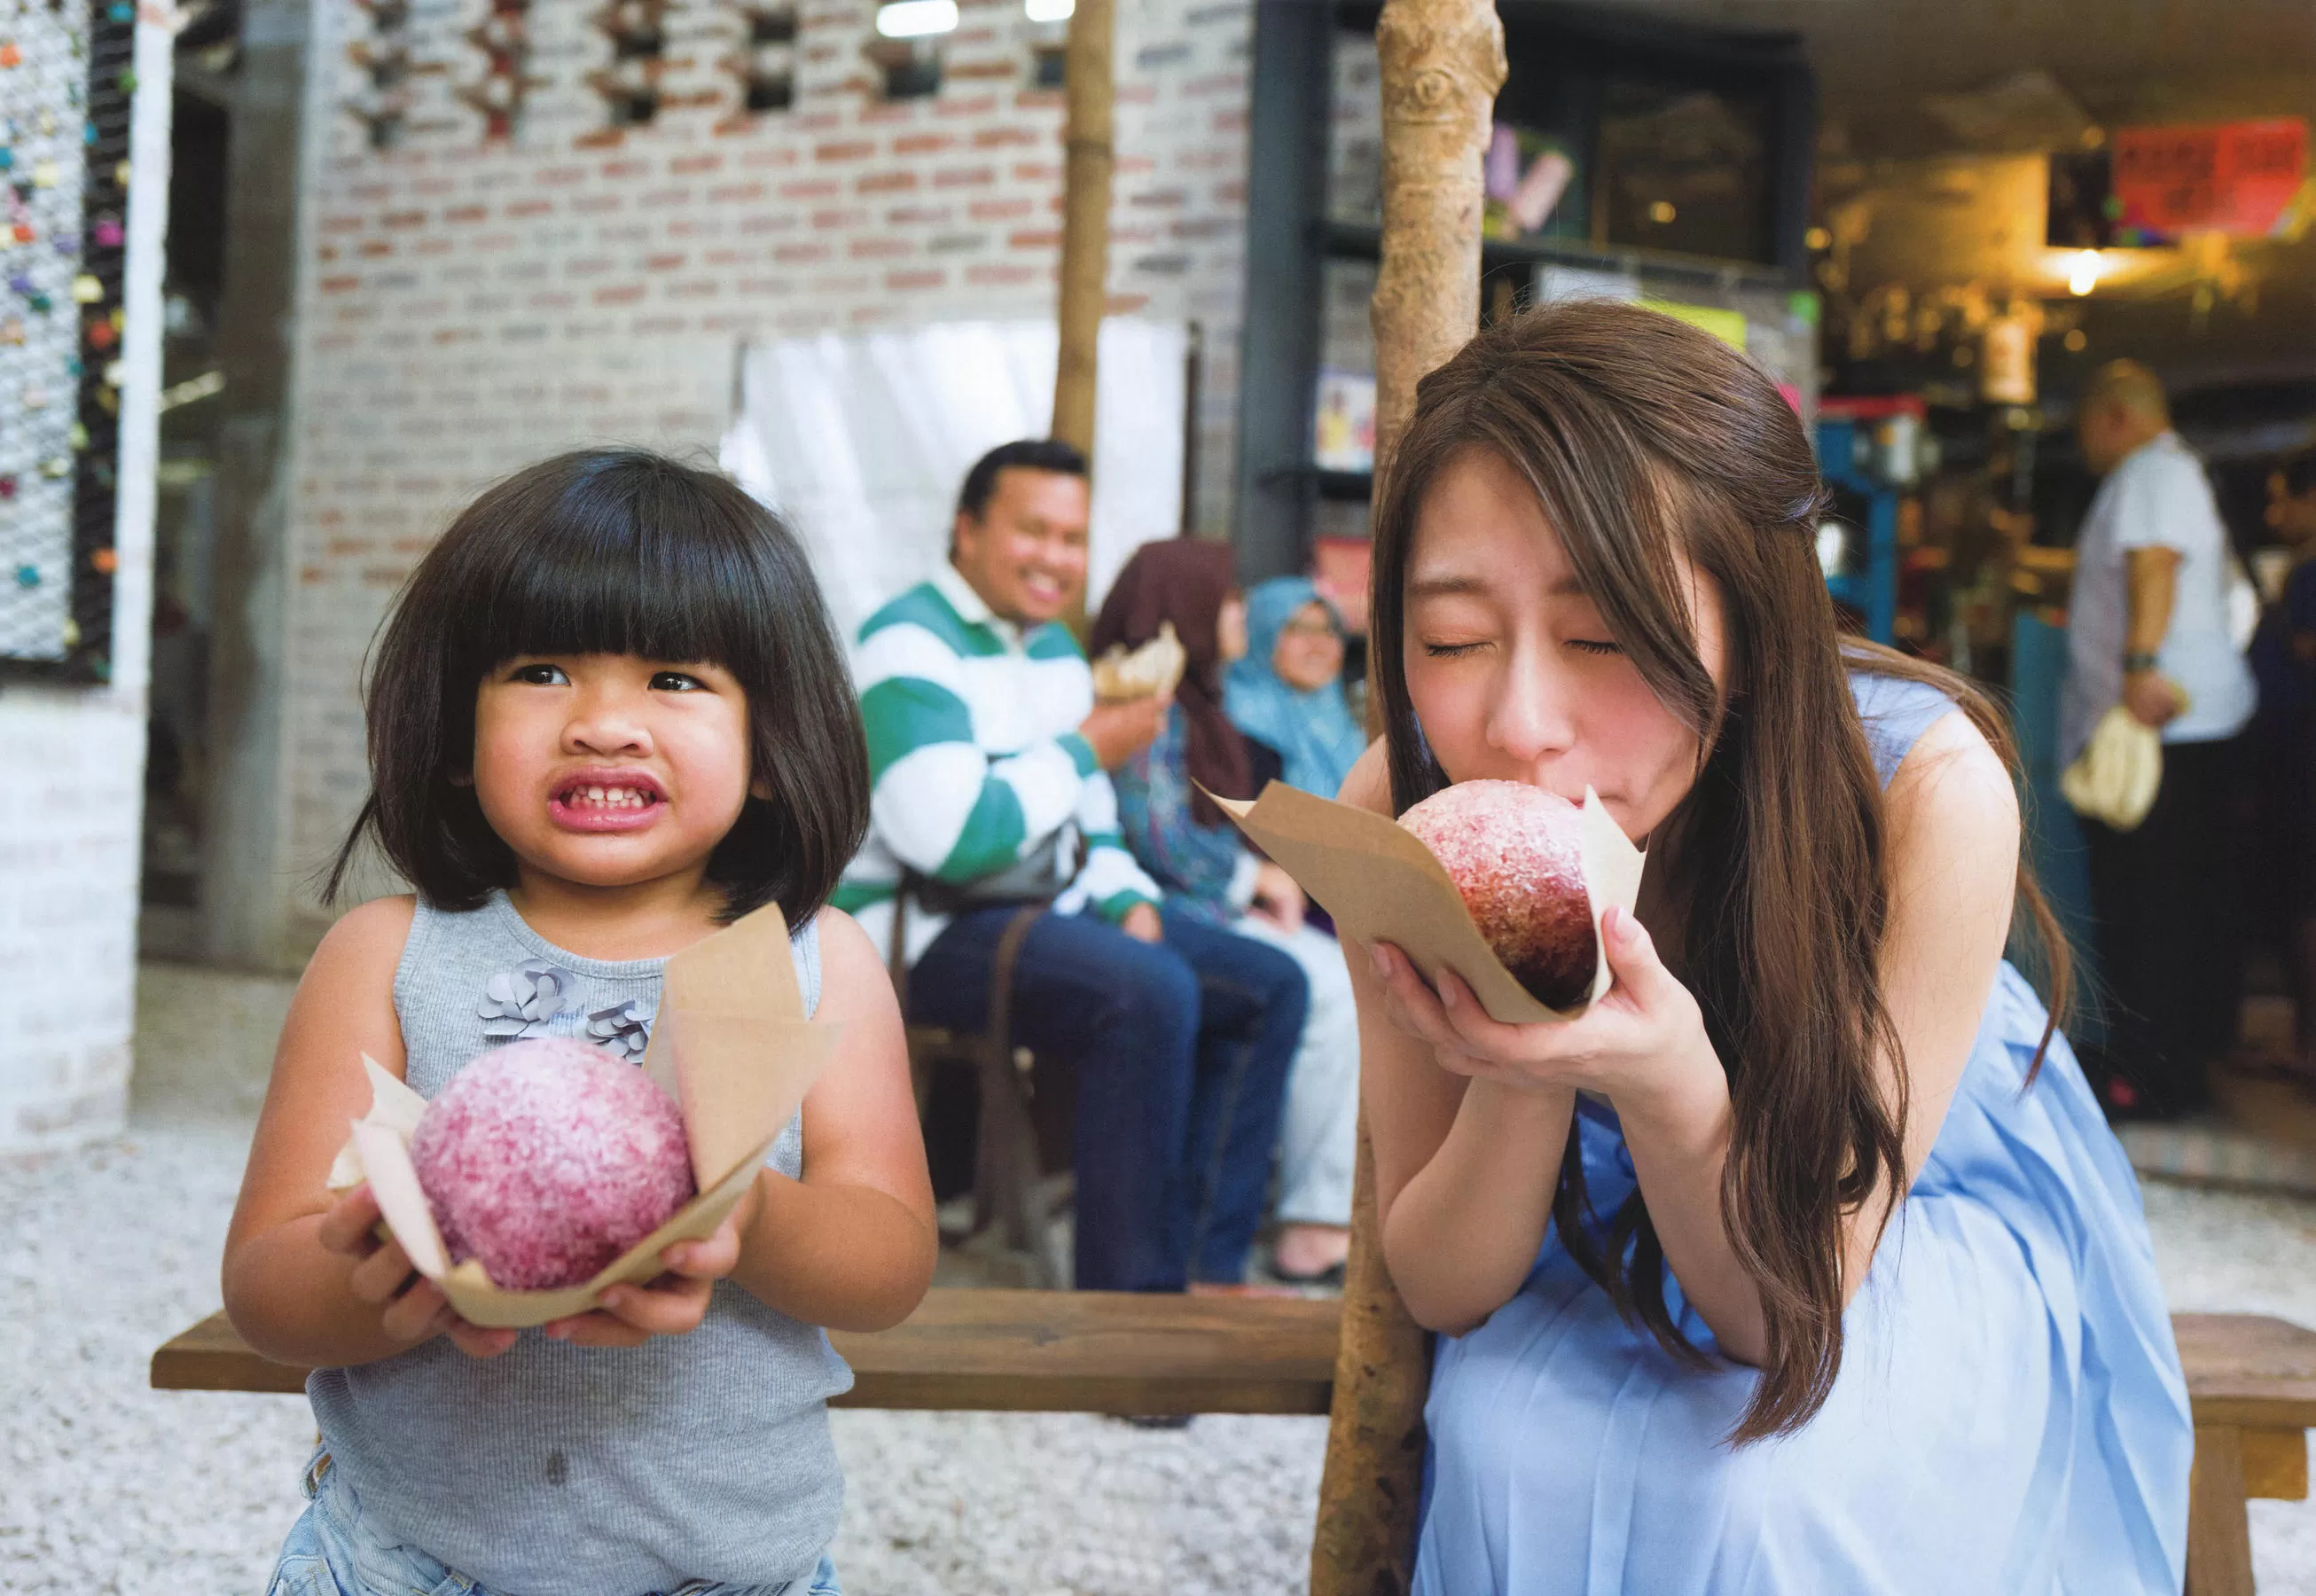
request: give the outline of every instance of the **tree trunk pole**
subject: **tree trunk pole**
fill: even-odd
[[[1107,252],[1113,162],[1114,82],[1113,0],[1078,0],[1068,24],[1065,50],[1066,146],[1064,233],[1060,267],[1059,345],[1051,435],[1076,446],[1091,459],[1094,445],[1098,339],[1107,296]]]
[[[1483,164],[1491,131],[1492,103],[1507,71],[1501,22],[1490,0],[1387,0],[1377,25],[1383,118],[1381,264],[1371,311],[1377,364],[1376,459],[1380,477],[1413,409],[1417,382],[1472,338],[1479,322],[1481,231],[1484,200]]]
[[[1490,0],[1386,0],[1377,26],[1384,125],[1381,263],[1372,308],[1377,369],[1376,482],[1380,486],[1414,406],[1416,383],[1472,337],[1478,322],[1483,161],[1494,97],[1507,73],[1501,24]],[[1362,1110],[1356,1165],[1351,1253],[1347,1271],[1332,1407],[1312,1564],[1311,1596],[1402,1596],[1411,1585],[1424,1450],[1423,1413],[1430,1362],[1428,1336],[1407,1315],[1385,1269],[1376,1214],[1372,1150]]]

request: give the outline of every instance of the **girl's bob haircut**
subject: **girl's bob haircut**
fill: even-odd
[[[366,835],[432,905],[469,911],[517,881],[515,856],[485,822],[470,781],[477,687],[495,666],[522,655],[620,654],[671,664],[714,664],[733,673],[747,695],[752,784],[771,796],[751,798],[708,861],[707,876],[725,891],[726,920],[775,901],[792,927],[820,909],[867,832],[869,786],[863,728],[842,655],[804,550],[780,519],[724,477],[642,450],[571,452],[529,467],[488,489],[455,520],[407,581],[380,633],[363,691],[371,790],[329,869],[325,901],[334,901]]]

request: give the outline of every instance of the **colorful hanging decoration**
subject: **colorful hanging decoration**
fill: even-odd
[[[485,142],[503,142],[515,135],[528,93],[546,81],[529,75],[531,51],[530,21],[530,0],[488,0],[488,10],[481,22],[466,31],[464,39],[483,58],[482,76],[458,85],[456,96],[482,115]]]
[[[0,674],[99,682],[110,675],[116,502],[120,358],[137,11],[123,0],[50,0],[13,5],[0,20]]]
[[[356,72],[357,91],[342,102],[343,110],[363,126],[369,147],[376,152],[394,148],[404,140],[412,104],[411,0],[356,0],[369,24],[368,36],[351,42],[346,48],[346,58]]]

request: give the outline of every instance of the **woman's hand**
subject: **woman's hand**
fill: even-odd
[[[1306,915],[1306,896],[1290,875],[1277,864],[1265,860],[1258,865],[1250,912],[1289,933],[1301,930]]]
[[[606,1290],[597,1309],[548,1323],[544,1328],[548,1336],[581,1346],[634,1348],[655,1335],[681,1335],[697,1328],[708,1311],[714,1284],[730,1274],[741,1259],[741,1232],[762,1205],[762,1177],[744,1200],[705,1240],[676,1243],[660,1254],[667,1272],[643,1285],[619,1285]]]
[[[366,1181],[338,1198],[322,1217],[316,1237],[326,1251],[360,1261],[349,1281],[358,1298],[382,1306],[381,1323],[387,1335],[414,1346],[440,1331],[472,1358],[485,1359],[502,1354],[513,1344],[517,1333],[511,1329],[489,1329],[471,1324],[452,1310],[439,1286],[415,1272],[399,1243],[376,1234],[381,1219],[380,1208]]]
[[[1370,949],[1389,1018],[1397,1028],[1430,1047],[1439,1065],[1454,1074],[1512,1086],[1590,1089],[1623,1106],[1681,1098],[1701,1084],[1723,1086],[1722,1074],[1693,994],[1664,967],[1644,927],[1626,910],[1613,907],[1603,918],[1600,941],[1614,981],[1601,997],[1576,1020],[1509,1026],[1491,1019],[1464,981],[1445,972],[1436,994],[1400,950],[1381,942]]]

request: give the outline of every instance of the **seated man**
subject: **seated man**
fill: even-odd
[[[912,1020],[966,1030],[984,1024],[996,942],[1023,901],[1054,900],[1024,940],[1015,968],[1013,1035],[1038,1055],[1077,1065],[1075,1284],[1084,1289],[1180,1290],[1189,1282],[1237,1283],[1260,1217],[1287,1072],[1305,1021],[1308,986],[1289,955],[1161,907],[1161,893],[1121,844],[1109,771],[1154,740],[1168,706],[1163,699],[1096,707],[1084,654],[1059,620],[1082,596],[1087,576],[1090,502],[1085,459],[1071,446],[1051,441],[1007,443],[975,463],[960,491],[949,565],[874,614],[861,628],[855,659],[874,783],[870,836],[834,899],[889,947],[896,895],[909,891],[904,941]]]

